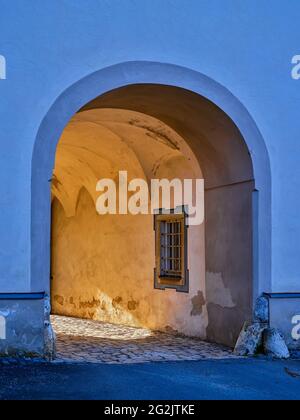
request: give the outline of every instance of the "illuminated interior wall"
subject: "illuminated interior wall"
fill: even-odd
[[[203,294],[205,298],[205,304],[208,314],[208,324],[205,335],[209,341],[234,346],[244,323],[252,321],[253,303],[257,295],[257,277],[256,270],[253,266],[254,261],[260,264],[253,254],[253,249],[258,246],[253,231],[253,207],[252,196],[255,186],[252,160],[253,150],[249,150],[241,132],[229,117],[217,106],[205,98],[190,91],[167,85],[149,84],[128,85],[108,92],[86,105],[83,110],[100,110],[106,108],[117,108],[140,112],[156,118],[174,130],[186,141],[200,165],[205,181],[205,267],[206,273],[205,288],[199,288],[194,302],[203,303]]]
[[[157,330],[175,331],[189,335],[205,338],[208,319],[205,301],[205,273],[204,226],[188,228],[188,261],[190,276],[190,292],[186,294],[170,290],[154,290],[155,240],[152,215],[110,215],[100,216],[96,211],[96,182],[104,177],[117,180],[119,170],[128,170],[129,179],[140,178],[148,181],[153,178],[203,178],[193,154],[184,141],[176,132],[155,118],[137,112],[114,109],[103,109],[86,111],[76,115],[65,130],[58,146],[52,189],[53,196],[52,207],[52,313],[136,326],[142,326]]]

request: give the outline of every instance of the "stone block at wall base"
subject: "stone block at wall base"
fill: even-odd
[[[48,297],[43,293],[28,294],[0,294],[0,357],[7,357],[20,358],[24,357],[37,358],[45,358],[48,360],[52,360],[54,356],[54,345],[55,339],[50,322],[50,305]]]
[[[249,325],[249,323],[245,323],[241,332],[234,350],[234,353],[239,356],[253,356],[259,353],[262,347],[263,343],[263,333],[266,326],[259,323],[254,323],[256,324]]]
[[[286,359],[290,358],[290,353],[287,346],[283,336],[279,331],[273,328],[266,328],[263,334],[263,340],[264,352],[267,356],[278,359]]]
[[[245,324],[240,334],[234,352],[240,356],[252,356],[261,352],[272,358],[285,359],[290,358],[290,351],[296,351],[300,349],[300,294],[286,294],[266,294],[257,299],[254,314],[254,323],[251,325]]]

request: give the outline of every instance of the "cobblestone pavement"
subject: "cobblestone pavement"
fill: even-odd
[[[143,328],[136,328],[93,321],[57,316],[52,316],[52,323],[57,336],[57,356],[56,363],[65,362],[81,362],[98,363],[119,364],[140,363],[162,361],[188,361],[222,359],[232,359],[236,358],[230,349],[220,346],[207,343],[198,339],[172,335],[164,333],[153,332]]]

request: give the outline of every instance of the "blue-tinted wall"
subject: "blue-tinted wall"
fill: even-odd
[[[229,90],[249,111],[264,139],[271,162],[272,190],[272,291],[300,292],[300,262],[299,255],[300,219],[300,161],[300,81],[291,77],[292,57],[300,53],[299,21],[300,13],[299,0],[177,0],[12,0],[0,0],[0,54],[6,58],[6,80],[0,80],[0,171],[1,175],[0,190],[0,271],[0,291],[30,291],[31,255],[30,242],[31,228],[31,163],[35,139],[41,122],[54,102],[68,87],[92,73],[108,66],[129,61],[152,61],[183,66],[208,76]]]

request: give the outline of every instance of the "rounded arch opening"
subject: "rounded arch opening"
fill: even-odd
[[[153,225],[151,183],[152,179],[169,180],[202,179],[202,173],[198,162],[185,140],[175,131],[157,118],[131,110],[111,108],[98,109],[86,110],[76,114],[65,129],[58,143],[52,185],[52,196],[58,199],[63,205],[54,205],[52,211],[52,239],[51,290],[52,310],[54,315],[96,320],[107,323],[146,328],[156,331],[176,331],[189,336],[206,338],[207,318],[205,306],[192,313],[192,302],[201,290],[201,296],[205,294],[204,225],[190,226],[187,233],[190,252],[188,256],[189,286],[184,295],[168,288],[157,290],[154,280],[156,237]],[[116,182],[116,209],[119,207],[119,195],[121,187],[118,177],[126,170],[127,184],[133,180],[144,183],[147,187],[148,204],[146,214],[120,214],[118,210],[113,214],[98,215],[96,211],[99,194],[96,190],[97,181],[107,179]],[[129,191],[127,196],[128,204],[135,191]],[[182,201],[177,205],[189,204]],[[178,206],[171,203],[172,209]],[[162,207],[155,205],[156,210]]]
[[[208,312],[207,338],[212,341],[233,345],[242,322],[251,317],[253,300],[260,292],[268,290],[270,281],[270,177],[268,156],[261,135],[247,111],[226,89],[199,73],[174,66],[155,63],[125,63],[96,73],[84,79],[69,89],[57,100],[41,125],[35,146],[32,170],[32,287],[43,284],[45,289],[49,290],[49,239],[50,235],[49,182],[51,178],[57,142],[63,129],[72,115],[79,110],[78,117],[82,119],[86,112],[95,113],[99,110],[125,110],[148,115],[162,122],[181,136],[189,146],[200,164],[206,184],[206,293],[205,302]],[[146,128],[134,119],[130,123],[136,130]],[[106,120],[106,128],[112,125]]]

